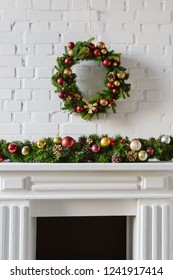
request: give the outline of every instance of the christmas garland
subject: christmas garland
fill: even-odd
[[[90,162],[107,163],[111,162],[115,163],[120,162],[144,162],[153,160],[168,161],[173,160],[173,136],[163,135],[158,138],[143,139],[141,138],[130,141],[128,137],[123,138],[119,136],[109,138],[106,134],[101,137],[97,135],[91,135],[87,137],[85,136],[80,136],[77,142],[72,137],[68,136],[62,138],[58,136],[54,138],[47,138],[41,139],[36,142],[32,142],[28,140],[24,142],[16,141],[10,143],[5,140],[0,140],[0,162],[27,162],[32,163],[36,162],[59,163],[63,162],[70,163]]]
[[[125,99],[125,98],[129,96],[130,84],[125,83],[129,76],[125,68],[120,65],[120,54],[116,54],[113,50],[109,51],[106,47],[104,42],[98,42],[96,46],[91,42],[95,39],[93,37],[89,40],[83,42],[79,41],[75,43],[69,42],[67,46],[65,46],[65,54],[61,57],[57,57],[57,67],[55,65],[56,73],[52,78],[52,84],[56,87],[56,91],[59,97],[64,101],[64,105],[63,109],[68,111],[77,113],[85,120],[91,120],[94,115],[98,117],[100,113],[107,113],[108,108],[112,107],[113,112],[115,113],[116,101],[121,98]],[[104,82],[105,89],[96,93],[96,95],[87,100],[84,99],[77,85],[76,79],[77,75],[73,73],[71,67],[79,63],[84,60],[93,60],[101,64],[105,67],[106,71]]]

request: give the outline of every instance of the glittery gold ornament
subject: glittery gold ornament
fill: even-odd
[[[71,96],[67,96],[66,100],[69,101],[73,100],[72,99],[72,97]]]
[[[74,98],[77,100],[81,100],[81,95],[79,94],[74,94]]]
[[[64,73],[66,76],[70,76],[72,74],[72,70],[70,68],[66,68],[65,70],[64,68]]]
[[[107,106],[108,105],[108,101],[106,99],[102,98],[101,100],[100,98],[100,105],[103,106]]]
[[[83,52],[82,54],[85,56],[83,57],[85,57],[89,56],[90,52],[90,49],[87,47],[86,47]]]
[[[107,77],[109,82],[114,82],[116,78],[116,76],[114,72],[110,72]]]
[[[40,139],[39,142],[38,140],[36,144],[39,149],[43,149],[46,145],[46,141],[44,139]]]
[[[103,147],[108,147],[109,146],[111,142],[110,138],[106,137],[103,137],[100,142],[100,145]]]
[[[117,79],[114,83],[115,86],[118,87],[120,86],[120,83]]]
[[[29,146],[24,146],[21,151],[21,154],[25,156],[29,154],[31,149]]]
[[[105,47],[105,43],[101,41],[97,43],[97,47],[100,49],[104,49]]]
[[[121,71],[117,73],[117,77],[120,79],[124,79],[126,75],[123,71]]]
[[[107,52],[107,49],[103,48],[105,49],[101,49],[101,53],[104,54],[108,53]]]
[[[91,143],[92,145],[93,141],[91,138],[87,138],[86,143],[90,145]]]
[[[72,56],[70,57],[74,56],[74,50],[72,48],[71,50],[69,50],[68,54],[70,55],[68,56]]]
[[[53,140],[54,143],[56,144],[60,144],[62,140],[63,139],[59,136],[56,136]]]
[[[146,161],[148,157],[148,155],[146,151],[142,150],[138,152],[138,157],[140,161]]]

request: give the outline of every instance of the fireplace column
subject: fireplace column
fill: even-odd
[[[138,235],[137,233],[138,239],[137,237],[138,242],[137,247],[138,245],[138,254],[137,259],[146,260],[167,260],[171,257],[169,256],[170,244],[170,203],[169,199],[153,199],[149,200],[141,199],[138,202],[138,213],[136,218],[137,220],[137,229]]]
[[[28,252],[29,228],[29,205],[27,201],[15,202],[7,201],[3,201],[0,205],[0,259],[6,260],[23,259],[28,259]]]

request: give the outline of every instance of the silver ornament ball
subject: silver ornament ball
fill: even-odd
[[[141,149],[142,145],[140,141],[137,139],[135,139],[131,141],[130,145],[130,149],[133,151],[139,151]]]
[[[169,135],[165,135],[161,137],[161,143],[166,144],[170,144],[171,140],[171,139]]]

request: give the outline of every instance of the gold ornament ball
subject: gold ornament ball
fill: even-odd
[[[105,47],[105,43],[101,41],[97,43],[97,47],[100,49],[104,49]]]
[[[124,79],[125,77],[125,73],[123,71],[119,71],[121,72],[117,73],[117,77],[120,79]]]
[[[148,157],[148,155],[146,151],[142,150],[138,152],[138,157],[140,161],[146,161]]]
[[[69,55],[69,56],[73,57],[74,55],[74,50],[72,48],[71,51],[70,49],[68,53]]]
[[[115,86],[118,87],[120,86],[120,83],[117,79],[114,83]]]
[[[108,101],[107,100],[103,98],[104,99],[100,99],[100,105],[103,106],[107,106],[108,105]]]
[[[105,137],[101,139],[100,144],[102,147],[108,147],[109,146],[111,142],[110,138],[106,137]]]
[[[113,62],[113,66],[117,67],[115,66],[117,66],[117,62]]]
[[[86,47],[83,52],[83,54],[85,57],[89,56],[90,52],[90,49],[87,47]]]
[[[133,151],[139,151],[140,150],[142,146],[140,141],[137,139],[135,139],[131,141],[130,145],[130,149]]]
[[[21,154],[25,156],[29,154],[31,149],[29,146],[24,146],[21,151]]]
[[[64,71],[64,73],[66,76],[70,76],[72,74],[72,70],[70,68],[66,68]]]
[[[101,53],[104,54],[108,53],[107,52],[107,50],[105,49],[101,49]]]
[[[61,144],[62,138],[60,136],[56,136],[53,140],[54,143],[57,144]]]
[[[42,139],[38,141],[37,142],[36,144],[39,149],[43,149],[46,145],[46,141],[43,139]]]

